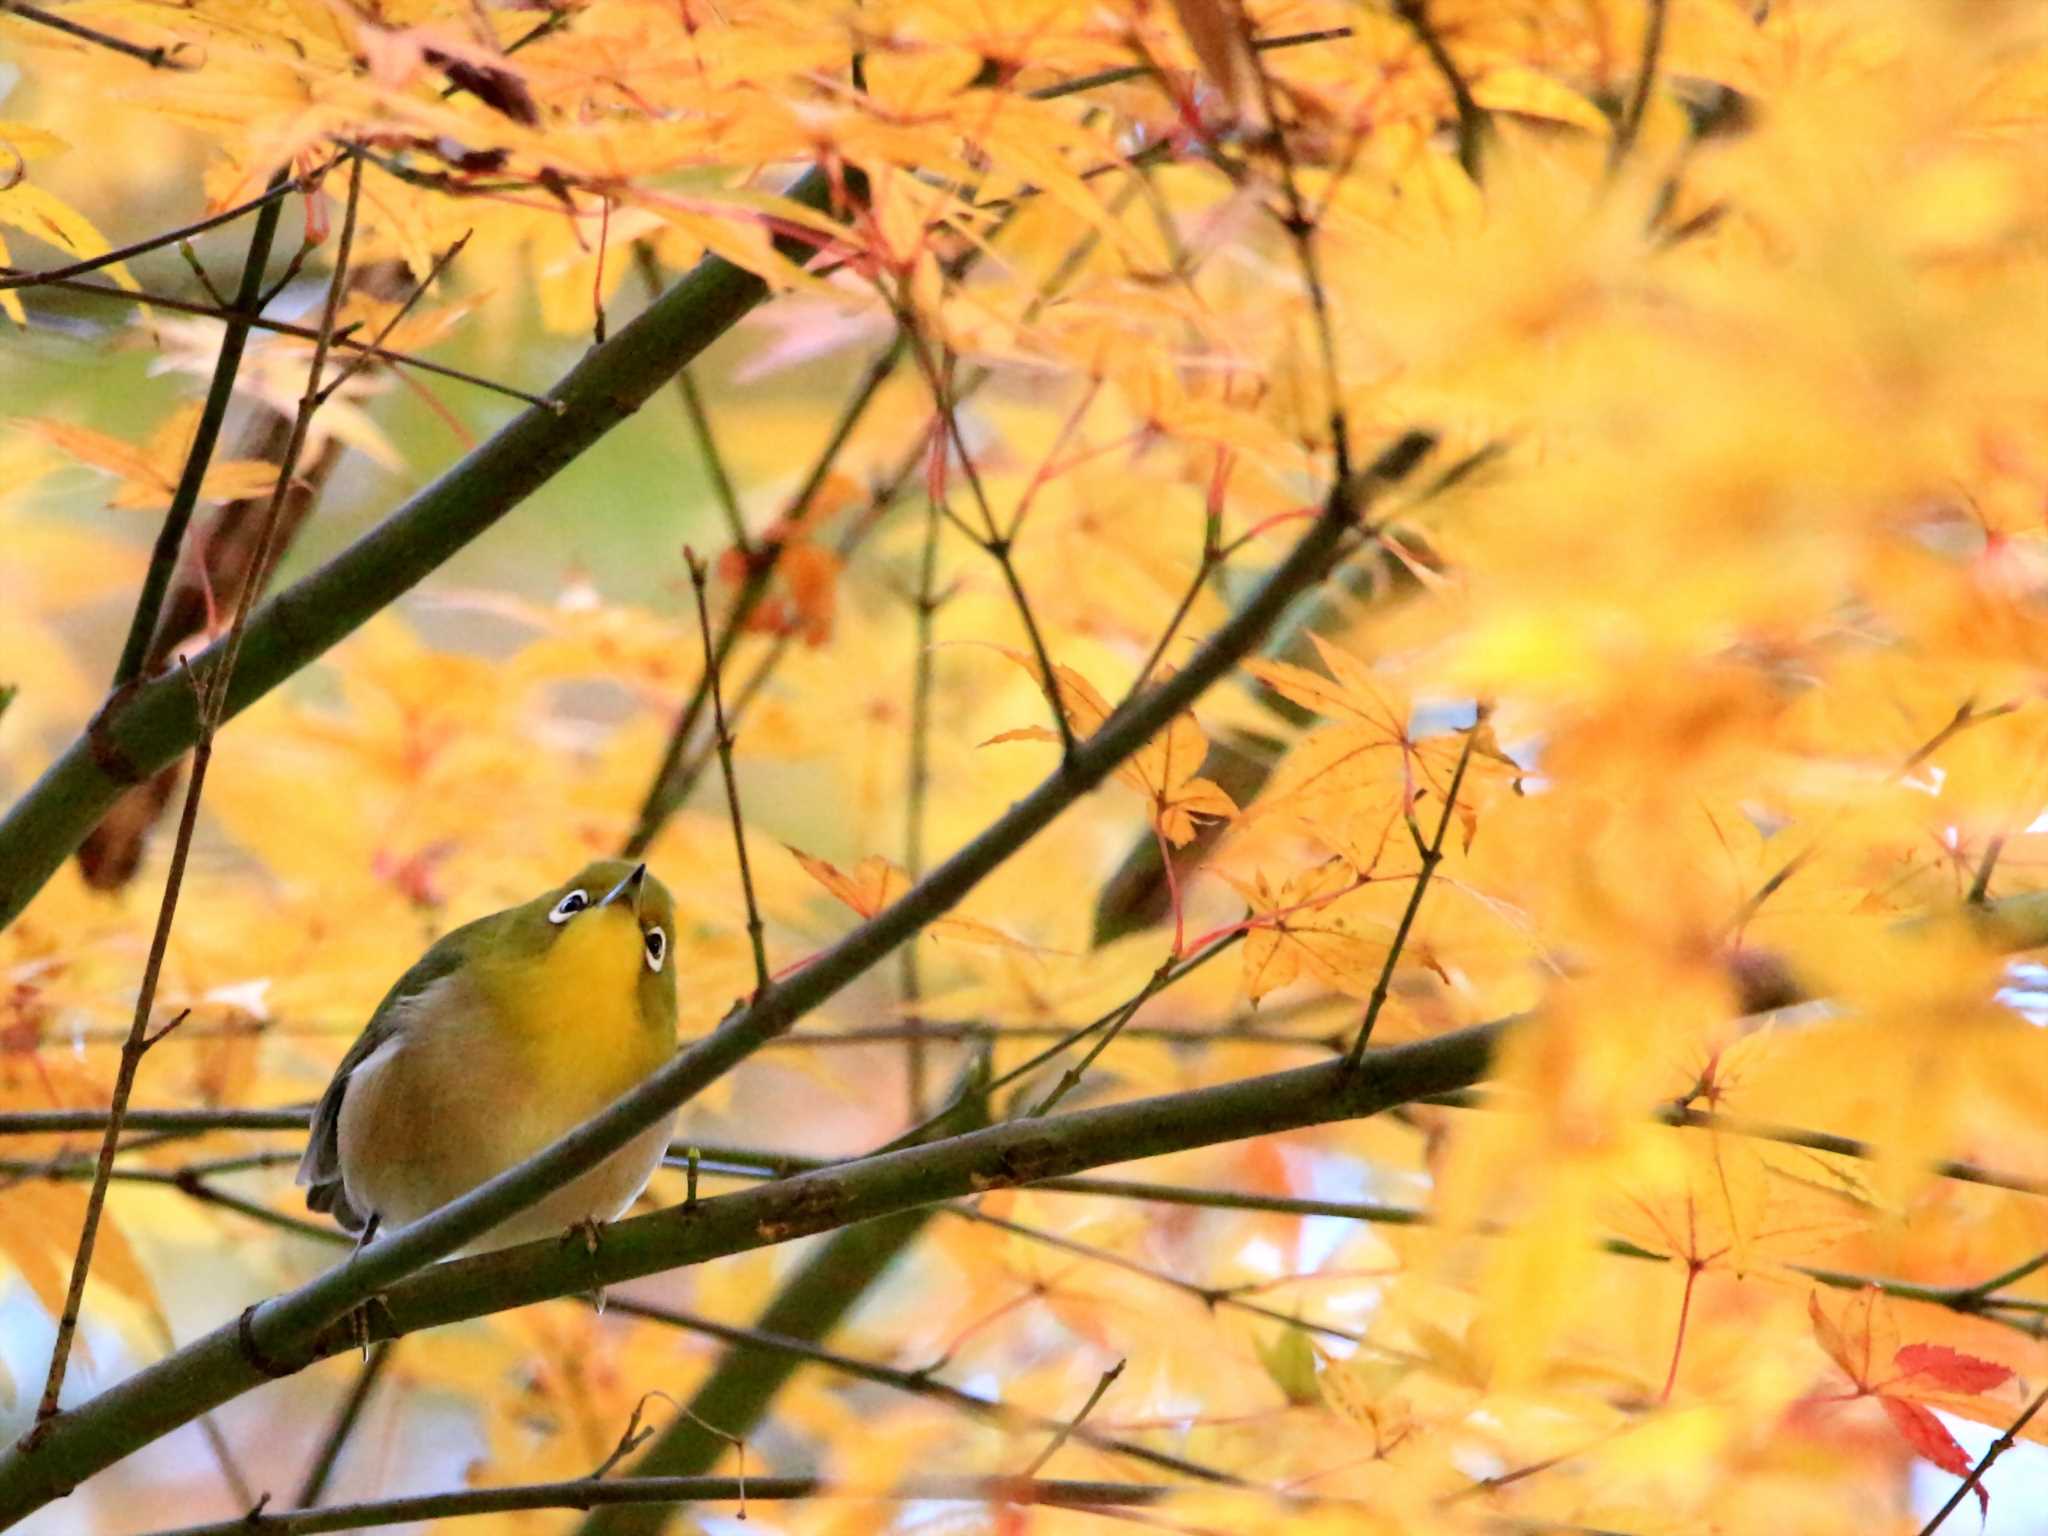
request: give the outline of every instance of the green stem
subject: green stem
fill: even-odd
[[[157,538],[111,686],[117,691],[138,678],[144,667],[166,593],[226,417],[280,219],[284,199],[280,196],[262,204],[254,223],[233,308],[227,316],[212,378],[180,477]],[[280,193],[290,178],[282,171],[272,178],[269,189]]]

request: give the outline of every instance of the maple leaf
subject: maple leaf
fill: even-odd
[[[179,482],[202,407],[196,402],[178,410],[139,447],[124,440],[77,425],[44,418],[15,418],[15,426],[54,446],[78,461],[117,477],[118,486],[108,505],[119,509],[156,510],[168,507]],[[259,460],[216,460],[211,461],[200,488],[200,500],[217,502],[266,495],[273,489],[278,473],[276,466]]]
[[[2010,1367],[1941,1345],[1923,1342],[1895,1345],[1896,1329],[1882,1295],[1872,1287],[1849,1298],[1838,1318],[1827,1315],[1817,1292],[1809,1293],[1809,1316],[1816,1340],[1857,1389],[1850,1397],[1875,1397],[1890,1423],[1915,1453],[1955,1476],[1967,1476],[1973,1461],[1924,1400],[1930,1393],[1943,1392],[1973,1397],[1996,1390],[2015,1379]],[[1980,1484],[1974,1489],[1982,1509],[1988,1512],[1988,1495]],[[2002,1423],[2003,1411],[1986,1415]]]
[[[1293,820],[1357,862],[1369,863],[1392,825],[1414,818],[1422,794],[1445,795],[1465,746],[1465,732],[1447,731],[1417,737],[1411,730],[1412,703],[1392,680],[1344,649],[1311,632],[1310,638],[1329,676],[1284,662],[1255,659],[1246,668],[1279,696],[1324,721],[1291,748],[1262,795],[1246,812],[1247,821],[1277,814]],[[1496,743],[1489,724],[1480,721],[1455,812],[1466,846],[1472,842],[1482,804],[1521,771]]]
[[[1324,985],[1354,998],[1368,998],[1377,983],[1392,933],[1384,918],[1356,898],[1366,884],[1344,859],[1332,859],[1290,878],[1274,892],[1261,872],[1249,883],[1224,871],[1217,873],[1243,897],[1250,908],[1242,964],[1243,990],[1252,1003],[1308,974]]]
[[[865,920],[873,918],[908,892],[913,882],[903,869],[881,855],[867,855],[850,871],[843,871],[829,861],[806,854],[792,846],[788,850],[801,867],[829,893]],[[1031,947],[994,926],[959,916],[944,916],[926,926],[931,937],[969,944],[1024,950]]]
[[[69,147],[62,138],[28,123],[0,120],[0,153],[8,168],[0,173],[0,227],[12,227],[59,246],[75,257],[90,258],[106,254],[110,247],[97,228],[70,203],[29,174],[29,166],[38,159],[58,154]],[[28,322],[18,290],[0,290],[0,310],[20,326]],[[124,263],[113,263],[108,271],[123,288],[140,291]],[[0,269],[12,261],[5,241],[0,239]]]
[[[1208,749],[1208,739],[1191,712],[1184,712],[1120,765],[1113,776],[1146,798],[1153,827],[1171,846],[1182,847],[1194,839],[1197,821],[1225,819],[1238,813],[1234,799],[1216,783],[1198,775]],[[1076,741],[1087,739],[1108,719],[1112,711],[1106,700],[1084,676],[1068,666],[1053,665],[1057,686],[1048,685],[1034,658],[1006,647],[996,647],[1036,680],[1051,702],[1061,709]],[[1017,727],[989,738],[983,745],[1022,740],[1056,741],[1060,738],[1046,727]]]

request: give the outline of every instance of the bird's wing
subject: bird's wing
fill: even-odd
[[[463,961],[465,928],[444,935],[393,985],[339,1065],[312,1114],[309,1141],[296,1175],[297,1184],[308,1186],[307,1202],[310,1209],[331,1213],[347,1231],[360,1232],[367,1214],[356,1210],[348,1200],[340,1163],[339,1130],[341,1111],[352,1074],[381,1047],[401,1033],[412,1010],[406,1006],[457,970]]]

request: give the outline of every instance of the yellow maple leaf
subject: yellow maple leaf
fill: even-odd
[[[1224,819],[1238,814],[1234,800],[1217,783],[1197,775],[1208,750],[1208,739],[1191,712],[1183,712],[1117,767],[1115,777],[1147,798],[1153,827],[1174,847],[1184,846],[1194,838],[1197,820]],[[1086,678],[1072,668],[1057,664],[1052,668],[1056,684],[1049,684],[1033,658],[1006,647],[997,648],[1029,673],[1062,712],[1076,741],[1087,739],[1111,716],[1111,706]],[[1024,727],[992,736],[984,745],[1017,740],[1059,740],[1054,733],[1044,727]]]
[[[168,507],[181,477],[201,408],[196,402],[177,411],[140,446],[86,427],[45,418],[16,418],[16,425],[81,462],[115,476],[119,484],[109,503],[113,508],[149,511]],[[275,484],[277,466],[258,460],[214,460],[210,463],[200,489],[200,500],[217,502],[267,495]]]
[[[910,891],[912,882],[903,869],[881,855],[867,855],[849,873],[830,862],[791,847],[787,849],[805,871],[838,900],[869,921]],[[965,943],[1019,949],[1031,947],[994,926],[961,916],[944,916],[926,925],[930,937]]]

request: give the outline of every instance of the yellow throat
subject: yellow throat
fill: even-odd
[[[579,915],[539,957],[522,956],[513,964],[486,964],[480,979],[507,1045],[519,1055],[524,1070],[554,1085],[566,1100],[598,1107],[646,1076],[674,1050],[673,1037],[639,1005],[644,941],[638,917],[629,905],[595,908]]]

